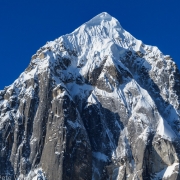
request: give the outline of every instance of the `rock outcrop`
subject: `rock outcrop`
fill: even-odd
[[[106,13],[101,13],[80,27],[70,34],[64,35],[40,48],[32,58],[28,67],[13,84],[0,91],[0,175],[10,176],[14,180],[16,175],[19,179],[77,180],[180,180],[179,172],[180,144],[180,121],[179,117],[180,107],[180,73],[171,57],[163,55],[157,47],[146,45],[136,39],[121,27],[118,21]]]

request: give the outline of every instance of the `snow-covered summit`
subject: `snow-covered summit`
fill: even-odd
[[[106,12],[103,12],[99,14],[84,24],[86,24],[88,26],[103,26],[104,23],[107,22],[111,25],[111,29],[112,27],[115,28],[121,28],[121,26],[117,19],[116,19],[110,15]]]
[[[66,179],[79,178],[88,180],[118,179],[147,179],[151,177],[155,179],[168,177],[173,180],[178,180],[177,170],[179,166],[180,146],[180,120],[179,116],[180,108],[180,73],[171,57],[163,55],[157,47],[146,45],[122,28],[119,22],[107,13],[103,12],[81,26],[71,33],[64,35],[53,41],[48,42],[34,54],[28,67],[13,84],[0,91],[0,147],[1,153],[0,164],[4,164],[2,172],[13,172],[21,178],[31,179],[41,176],[48,179],[57,179],[62,177]]]
[[[112,67],[119,73],[125,72],[129,74],[128,77],[133,79],[139,83],[141,82],[140,87],[144,88],[148,91],[145,87],[148,83],[143,83],[138,71],[142,68],[148,75],[147,79],[143,80],[149,82],[148,78],[153,78],[153,83],[160,89],[159,92],[164,102],[170,105],[166,107],[169,114],[165,114],[162,118],[166,119],[170,123],[179,120],[179,111],[178,113],[179,102],[178,98],[172,88],[174,85],[171,81],[174,77],[174,73],[178,70],[170,56],[164,56],[160,50],[156,47],[143,44],[142,41],[138,40],[122,28],[119,22],[113,17],[107,13],[103,12],[93,18],[89,21],[85,23],[71,33],[64,35],[57,39],[49,42],[38,50],[36,54],[32,56],[32,59],[29,66],[11,86],[11,88],[19,86],[24,90],[22,87],[23,83],[33,78],[37,78],[38,75],[48,71],[51,75],[56,84],[65,84],[71,95],[73,97],[77,96],[80,92],[79,87],[73,88],[71,87],[75,85],[67,82],[73,82],[80,78],[81,83],[84,84],[89,81],[99,81],[105,81],[104,86],[111,91],[118,91],[119,86],[116,78],[112,76],[108,78],[109,74],[108,69]],[[169,76],[168,84],[167,82],[160,84],[157,84],[162,78]],[[93,86],[89,86],[83,87],[89,92],[96,88],[93,82]],[[84,99],[88,97],[89,93],[83,95]],[[158,109],[163,112],[164,108],[160,106]],[[169,111],[170,106],[175,109],[173,111]],[[159,103],[157,99],[154,99],[155,104]],[[94,75],[92,74],[97,71],[101,71]],[[152,92],[148,94],[152,97]],[[163,74],[166,72],[170,74]],[[91,95],[89,99],[92,99]]]

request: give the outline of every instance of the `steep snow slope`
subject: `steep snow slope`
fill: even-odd
[[[110,179],[128,180],[149,179],[179,179],[179,138],[180,122],[179,118],[180,80],[179,71],[170,56],[164,56],[157,47],[146,45],[123,29],[118,21],[106,13],[101,13],[75,30],[70,34],[64,35],[40,48],[32,58],[29,66],[13,84],[0,91],[0,161],[3,166],[0,169],[0,174],[17,174],[19,178],[32,179],[42,178],[53,179],[87,179],[99,180]]]

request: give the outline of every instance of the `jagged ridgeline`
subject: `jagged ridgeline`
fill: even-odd
[[[119,180],[179,180],[180,136],[180,121],[179,117],[180,107],[180,75],[176,65],[170,56],[163,55],[157,47],[146,45],[123,29],[117,20],[106,13],[101,13],[72,32],[46,44],[33,55],[28,67],[13,84],[0,91],[0,175],[9,175],[13,180],[15,175],[20,179],[33,180],[39,179],[46,180]]]

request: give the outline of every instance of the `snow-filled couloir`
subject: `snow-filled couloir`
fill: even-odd
[[[164,55],[157,47],[146,45],[141,41],[134,38],[131,34],[124,30],[118,21],[107,13],[103,12],[81,26],[71,33],[64,35],[53,41],[48,42],[33,55],[28,67],[13,84],[0,91],[0,164],[4,165],[0,169],[0,174],[16,175],[20,178],[31,179],[45,179],[52,180],[57,179],[105,180],[103,179],[133,180],[148,179],[152,180],[161,179],[165,180],[169,179],[174,180],[179,180],[180,133],[179,107],[180,99],[180,75],[176,65],[170,56]]]

